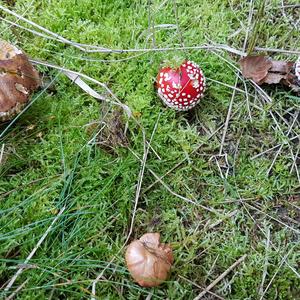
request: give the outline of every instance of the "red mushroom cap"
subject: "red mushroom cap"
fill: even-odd
[[[195,63],[191,61],[184,61],[179,68],[175,69],[175,70],[169,67],[162,68],[159,72],[156,85],[158,90],[158,95],[166,105],[177,110],[182,111],[188,110],[194,107],[200,100],[203,97],[205,88],[205,78],[202,71],[199,66]]]

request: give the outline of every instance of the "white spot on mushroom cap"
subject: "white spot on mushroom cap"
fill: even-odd
[[[300,81],[300,55],[299,57],[295,64],[295,74],[298,80]]]
[[[178,83],[178,84],[174,82],[173,81],[172,86],[173,88],[177,89],[181,89],[181,85]]]

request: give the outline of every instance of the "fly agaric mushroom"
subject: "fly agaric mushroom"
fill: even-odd
[[[183,111],[188,110],[194,107],[200,100],[203,97],[205,88],[205,78],[203,73],[199,66],[195,63],[187,60],[182,63],[179,68],[173,69],[170,67],[165,67],[160,70],[157,79],[156,88],[157,86],[158,94],[159,96],[166,105],[176,110]]]
[[[146,233],[138,240],[133,241],[128,247],[126,253],[125,258],[128,269],[134,279],[140,286],[147,287],[152,287],[160,285],[163,281],[167,279],[173,260],[172,248],[167,244],[160,243],[160,233]]]
[[[28,101],[30,96],[34,90],[36,90],[40,83],[38,72],[33,67],[26,56],[23,52],[7,42],[0,40],[0,121],[4,121],[8,120],[21,111]]]

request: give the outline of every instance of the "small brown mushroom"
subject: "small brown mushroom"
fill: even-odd
[[[128,246],[125,257],[127,266],[132,276],[136,282],[140,285],[144,287],[152,287],[157,286],[167,279],[173,260],[172,248],[167,244],[160,243],[160,233],[148,233],[143,235],[140,239],[134,241]]]
[[[7,42],[0,39],[0,121],[5,121],[10,119],[22,110],[28,101],[32,93],[38,88],[40,81],[38,73],[29,61],[27,57],[23,52]]]

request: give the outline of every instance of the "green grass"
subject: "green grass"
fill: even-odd
[[[54,90],[35,95],[35,102],[9,129],[1,140],[5,145],[0,172],[0,287],[14,275],[62,207],[67,207],[29,263],[35,267],[24,270],[9,293],[1,292],[3,298],[27,280],[26,284],[18,293],[19,299],[90,299],[92,282],[114,256],[114,261],[105,271],[101,282],[97,283],[97,299],[145,299],[150,292],[153,299],[193,299],[202,291],[195,285],[207,286],[245,253],[247,258],[211,290],[225,299],[261,299],[260,287],[263,282],[264,299],[299,299],[300,290],[299,267],[300,252],[299,235],[299,182],[294,169],[290,172],[299,143],[297,139],[286,145],[286,134],[299,108],[299,98],[281,87],[264,87],[273,100],[272,104],[266,104],[252,85],[239,79],[237,87],[247,92],[235,95],[224,147],[229,166],[226,179],[226,160],[219,153],[223,130],[210,137],[225,121],[233,90],[220,83],[234,86],[236,73],[230,62],[237,66],[238,57],[225,52],[199,50],[151,52],[132,58],[132,54],[88,54],[69,46],[39,37],[1,21],[0,26],[1,38],[11,41],[26,51],[30,57],[82,72],[106,84],[122,102],[130,107],[137,121],[129,120],[129,149],[118,147],[111,153],[89,142],[99,129],[86,125],[100,118],[99,109],[113,111],[116,107],[112,105],[100,104],[55,70],[39,67],[47,82],[54,80]],[[176,24],[173,1],[45,0],[17,0],[11,9],[44,27],[77,42],[117,49],[153,48],[152,38],[149,34],[149,11],[153,24]],[[197,1],[177,0],[178,21],[185,46],[192,46],[212,42],[242,49],[249,15],[249,4],[245,1]],[[148,141],[157,123],[147,162],[131,240],[149,231],[160,231],[163,241],[173,243],[175,261],[169,280],[158,288],[144,289],[134,283],[125,267],[124,251],[119,252],[126,239],[130,225],[141,164],[131,151],[142,157],[144,149],[142,133],[144,127]],[[208,79],[208,89],[202,102],[191,112],[177,113],[163,106],[156,94],[153,86],[158,69],[167,60],[182,59],[186,57],[199,63]],[[286,10],[289,20],[284,17],[280,8],[281,1],[267,1],[260,26],[253,32],[259,1],[255,1],[254,14],[249,33],[249,43],[254,40],[255,46],[299,50],[299,32],[293,25],[300,10]],[[155,47],[181,47],[177,30],[157,26],[155,33]],[[282,142],[285,143],[268,176],[268,171],[278,148],[255,159],[250,158]],[[154,178],[150,170],[162,176],[184,159],[184,161],[163,178],[168,190]],[[289,137],[300,135],[298,118]],[[170,192],[170,190],[197,203],[188,203]],[[17,19],[0,11],[0,16],[12,21]],[[252,123],[247,108],[246,93],[249,97]],[[286,59],[286,55],[274,53],[272,57]],[[0,132],[7,128],[7,123],[0,126]],[[31,28],[27,23],[17,22],[27,28]],[[216,161],[221,165],[222,177]],[[129,58],[124,61],[115,61],[121,58]]]

